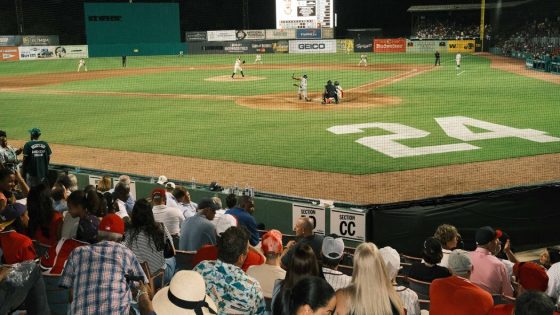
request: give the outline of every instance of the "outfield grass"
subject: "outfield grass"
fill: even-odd
[[[516,138],[484,140],[470,142],[482,149],[470,151],[401,158],[392,158],[354,142],[359,138],[390,133],[379,129],[367,129],[361,134],[334,135],[326,130],[331,126],[376,122],[399,123],[430,132],[428,137],[398,141],[412,147],[459,143],[463,141],[448,137],[435,121],[435,117],[464,116],[517,128],[541,130],[560,138],[560,96],[557,85],[489,68],[489,60],[474,56],[465,56],[460,76],[449,61],[451,56],[445,55],[442,68],[380,88],[374,92],[400,97],[403,101],[400,105],[338,111],[284,111],[256,110],[239,106],[232,101],[129,97],[0,93],[0,129],[7,130],[10,138],[27,139],[26,130],[33,126],[41,127],[47,142],[234,161],[246,163],[354,174],[366,174],[560,152],[560,142],[538,143]],[[67,83],[46,88],[86,91],[132,91],[156,93],[189,93],[241,95],[294,91],[289,78],[292,72],[283,70],[259,70],[255,75],[266,76],[266,80],[230,84],[207,82],[203,78],[224,73],[213,71],[169,72],[138,77],[128,77]],[[339,71],[335,74],[303,67],[310,75],[310,88],[319,90],[324,79],[339,77],[346,88],[392,75],[386,72]],[[357,54],[345,55],[264,55],[265,63],[294,64],[323,63],[336,64],[357,62]],[[70,63],[66,60],[0,64],[0,76],[48,72],[63,72]],[[231,65],[233,56],[187,56],[182,59],[178,57],[142,58],[145,67],[169,66],[178,59],[185,63]],[[370,62],[388,63],[431,64],[432,55],[371,55]],[[95,65],[120,66],[118,58],[89,59],[88,67]]]

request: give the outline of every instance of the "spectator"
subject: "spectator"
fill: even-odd
[[[546,294],[556,301],[556,304],[560,306],[560,262],[556,262],[551,266],[547,272],[547,274],[549,278],[548,287],[546,291]]]
[[[0,217],[0,248],[2,253],[1,260],[4,264],[13,264],[22,262],[28,260],[32,260],[36,258],[36,254],[33,245],[32,240],[24,234],[24,232],[28,226],[29,219],[26,208],[25,206],[19,203],[13,203],[15,204],[8,205]]]
[[[420,315],[420,308],[418,300],[418,296],[416,292],[406,287],[398,285],[396,279],[398,272],[400,268],[400,256],[396,250],[390,247],[384,247],[378,250],[385,263],[385,269],[390,280],[392,284],[402,301],[407,315]]]
[[[176,187],[175,183],[169,181],[165,183],[164,187],[166,191],[166,198],[168,201],[173,197],[172,193]]]
[[[335,293],[332,287],[328,284],[326,280],[319,277],[304,277],[291,289],[284,290],[282,296],[278,297],[281,302],[276,304],[272,314],[284,315],[303,314],[335,314],[336,304],[336,300]]]
[[[115,186],[112,196],[113,200],[115,213],[125,221],[130,220],[128,211],[127,210],[127,202],[130,197],[130,186],[123,182],[118,182]]]
[[[272,298],[272,294],[274,283],[278,280],[283,280],[287,272],[279,266],[280,262],[280,257],[283,248],[282,241],[282,235],[280,231],[276,230],[271,230],[263,235],[262,239],[261,248],[266,258],[265,264],[258,265],[249,267],[247,271],[248,275],[256,279],[260,284],[265,298]]]
[[[151,196],[152,198],[152,210],[154,215],[155,221],[163,223],[170,233],[173,238],[179,239],[180,229],[181,224],[185,220],[180,210],[176,208],[166,206],[166,193],[164,189],[160,188],[155,188],[152,192]]]
[[[131,190],[131,186],[132,182],[129,176],[127,175],[123,175],[119,176],[118,183],[114,186],[116,187],[108,192],[114,193],[113,192],[117,189],[116,185],[122,184],[124,189],[128,191],[126,196],[126,200],[122,200],[124,203],[124,207],[126,210],[126,212],[130,215],[134,206],[135,200],[135,196],[132,195]]]
[[[300,217],[297,221],[294,227],[294,231],[296,235],[296,241],[290,241],[287,245],[282,257],[281,262],[284,269],[288,266],[290,260],[293,253],[293,249],[295,245],[301,243],[310,245],[318,260],[321,256],[321,252],[323,240],[323,236],[313,234],[313,230],[314,226],[310,219],[306,217]]]
[[[433,237],[440,241],[442,248],[442,253],[443,255],[441,261],[438,265],[445,267],[447,267],[447,263],[450,253],[457,247],[461,237],[456,227],[448,224],[444,224],[437,227]]]
[[[15,197],[12,192],[15,186],[15,178],[14,174],[10,169],[5,168],[0,170],[0,214],[5,209],[7,205],[15,202]]]
[[[164,270],[165,276],[164,282],[168,283],[171,279],[174,273],[175,269],[174,259],[170,259],[168,264],[164,256],[165,241],[169,240],[172,243],[171,235],[164,225],[155,221],[150,203],[145,199],[139,199],[136,203],[131,214],[131,224],[124,236],[123,244],[132,251],[140,262],[147,261],[150,272],[154,273],[160,270]]]
[[[485,226],[478,229],[475,236],[477,247],[475,251],[470,253],[470,256],[474,269],[470,278],[472,282],[492,294],[500,294],[508,296],[513,296],[513,289],[504,264],[495,256],[501,249],[499,238],[503,233],[499,230],[495,230],[489,226]]]
[[[257,246],[260,237],[258,232],[257,227],[256,221],[252,214],[253,214],[255,210],[254,205],[254,201],[252,197],[246,195],[239,197],[237,207],[230,209],[225,212],[226,214],[230,214],[236,217],[240,225],[244,226],[249,231],[250,235],[250,244],[253,246]]]
[[[53,185],[51,192],[51,196],[54,210],[62,214],[68,210],[67,201],[68,196],[71,192],[62,182],[58,181]]]
[[[215,245],[204,245],[198,250],[193,258],[193,266],[205,260],[216,260],[218,257],[218,247]],[[249,245],[247,256],[242,266],[242,270],[246,272],[249,267],[263,264],[265,261],[265,257],[255,248]],[[233,226],[237,226],[237,221],[235,217],[231,215],[227,214],[213,221],[216,225],[216,238],[219,238],[224,231]]]
[[[77,190],[78,190],[78,182],[77,177],[73,174],[68,174],[67,176],[70,181],[71,185],[68,187],[67,188],[71,191],[69,192],[73,192]]]
[[[26,181],[29,187],[35,186],[41,183],[48,183],[47,177],[50,158],[52,152],[47,142],[38,139],[41,135],[41,130],[37,128],[33,128],[29,130],[30,136],[30,141],[25,144],[23,150],[23,157],[22,176]]]
[[[236,227],[231,227],[224,232],[218,240],[218,260],[214,261],[204,261],[195,266],[194,270],[202,275],[206,284],[206,292],[212,299],[218,303],[218,309],[219,313],[255,314],[265,314],[265,304],[261,288],[258,282],[253,278],[245,274],[240,267],[241,267],[247,255],[249,235],[244,229]]]
[[[216,212],[214,219],[213,218],[212,222],[214,225],[216,220],[217,219],[225,214],[225,211],[227,211],[222,208],[222,202],[220,198],[216,196],[215,196],[211,198],[219,207],[219,208]]]
[[[385,264],[380,252],[375,244],[371,243],[362,243],[356,249],[354,256],[354,268],[352,278],[352,285],[337,292],[337,312],[341,314],[368,315],[383,315],[394,314],[405,315],[404,308],[401,300],[391,283],[385,269]]]
[[[443,257],[442,248],[440,243],[435,237],[429,237],[424,241],[422,255],[423,261],[413,263],[409,270],[408,277],[417,280],[427,282],[431,282],[435,279],[452,276],[447,268],[438,265]]]
[[[33,240],[37,240],[42,244],[55,247],[61,237],[61,231],[63,222],[63,218],[61,213],[54,210],[52,200],[50,196],[51,191],[47,185],[43,184],[40,184],[32,188],[27,199],[27,207],[29,214],[29,223],[28,234]]]
[[[114,214],[107,214],[99,225],[99,243],[80,247],[73,250],[69,257],[60,281],[60,286],[72,289],[72,301],[70,307],[70,312],[75,315],[84,314],[128,314],[132,298],[126,276],[140,276],[146,284],[147,279],[134,253],[120,243],[124,233],[124,221],[118,216]]]
[[[72,218],[80,218],[77,226],[75,238],[81,241],[89,243],[95,243],[97,240],[97,232],[99,224],[99,220],[95,215],[91,214],[91,210],[96,211],[96,208],[99,203],[99,198],[96,192],[91,192],[85,193],[79,190],[70,194],[68,198],[69,214]],[[63,225],[63,232],[64,228],[65,222]]]
[[[204,245],[216,245],[216,226],[211,222],[214,218],[216,211],[220,207],[211,199],[205,198],[198,204],[198,214],[187,219],[182,223],[181,227],[179,245],[179,250],[196,251]]]
[[[4,130],[0,130],[0,170],[5,168],[10,170],[14,173],[18,171],[18,166],[19,162],[17,156],[22,153],[23,149],[21,148],[15,149],[8,144],[7,135]]]
[[[343,257],[345,245],[342,239],[335,234],[332,234],[324,238],[322,245],[322,249],[321,253],[322,257],[321,261],[322,263],[322,271],[326,280],[332,287],[335,290],[347,287],[351,282],[351,277],[337,270],[339,264]]]
[[[227,195],[226,200],[226,207],[227,207],[226,211],[230,209],[232,209],[236,206],[237,202],[237,198],[235,194],[231,193]]]
[[[158,179],[156,183],[159,185],[160,185],[164,187],[166,185],[164,184],[168,182],[168,181],[167,177],[164,175],[162,175],[158,177]]]
[[[276,303],[281,303],[281,301],[276,298],[282,295],[284,290],[292,289],[299,280],[306,276],[321,276],[318,262],[314,253],[310,246],[306,244],[302,243],[295,245],[292,258],[289,263],[285,279],[277,281],[274,286],[272,294],[272,308],[276,309]]]
[[[31,261],[16,267],[8,266],[0,267],[0,314],[15,314],[22,310],[23,305],[27,314],[40,315],[47,315],[51,314],[47,300],[45,285],[39,267]],[[15,281],[13,279],[22,279]]]
[[[97,191],[98,191],[102,194],[106,192],[108,192],[113,188],[111,176],[109,175],[103,175],[99,182],[97,183],[96,187]]]
[[[547,290],[549,278],[544,267],[531,262],[521,262],[514,265],[513,271],[517,281],[519,283],[517,291],[518,296],[520,296],[524,293],[530,291],[535,291],[544,292]],[[488,315],[509,315],[513,314],[515,305],[513,304],[497,304]]]
[[[430,315],[445,315],[452,314],[461,315],[486,314],[493,308],[493,300],[491,294],[474,284],[469,279],[474,267],[467,252],[460,250],[454,250],[449,257],[449,268],[453,276],[434,280],[430,287]]]
[[[163,288],[157,292],[153,299],[153,308],[155,312],[159,314],[174,315],[184,314],[187,315],[205,315],[216,314],[217,308],[215,302],[206,293],[206,286],[203,278],[199,273],[192,271],[179,271],[173,278],[169,286]]]
[[[85,186],[83,192],[88,195],[94,195],[98,198],[93,199],[90,207],[89,212],[99,218],[103,217],[108,213],[114,213],[113,200],[112,196],[108,203],[105,196],[106,195],[111,195],[109,192],[102,193],[96,190],[95,186],[91,185]]]
[[[515,304],[515,315],[556,315],[560,313],[554,311],[555,307],[553,302],[543,293],[538,291],[527,291],[518,297]]]

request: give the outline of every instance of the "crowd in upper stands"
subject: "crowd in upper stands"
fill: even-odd
[[[412,36],[413,39],[423,39],[427,40],[432,39],[472,39],[480,37],[480,24],[469,22],[462,22],[456,19],[446,19],[444,20],[422,20],[418,25],[416,31]],[[485,25],[485,38],[488,39],[492,36],[492,25]]]
[[[507,37],[499,38],[497,46],[501,48],[507,54],[514,52],[528,53],[536,59],[543,59],[547,56],[551,58],[560,56],[560,16],[555,19],[553,18],[536,19],[528,21],[519,27],[516,32]]]
[[[560,292],[560,251],[554,248],[547,249],[536,262],[520,262],[511,249],[511,243],[506,233],[488,226],[480,227],[475,234],[477,248],[469,253],[461,249],[461,235],[455,226],[443,224],[424,240],[419,258],[402,255],[390,247],[379,248],[372,242],[363,242],[351,252],[338,235],[315,235],[312,220],[300,217],[294,226],[295,238],[286,243],[286,236],[277,230],[259,231],[253,214],[256,210],[253,197],[245,195],[227,195],[225,208],[220,198],[203,198],[194,204],[187,189],[170,182],[162,175],[148,198],[138,198],[131,193],[131,179],[124,174],[113,187],[111,177],[102,177],[98,184],[79,189],[75,175],[61,175],[52,185],[42,173],[31,169],[40,163],[48,163],[49,159],[34,160],[33,152],[8,147],[6,133],[0,131],[2,151],[12,150],[17,158],[19,151],[24,152],[24,176],[3,157],[0,164],[0,245],[2,263],[14,265],[0,268],[0,314],[9,313],[19,307],[27,310],[29,314],[49,314],[49,305],[41,273],[60,275],[59,286],[70,289],[69,314],[298,314],[413,315],[422,313],[447,314],[555,314]],[[187,253],[192,257],[192,268],[179,267],[175,256]],[[46,143],[42,141],[43,157],[52,154]],[[351,266],[341,266],[341,261],[351,256]],[[21,272],[23,265],[31,267],[33,272]],[[39,141],[32,133],[31,147]],[[15,278],[26,285],[13,285]]]

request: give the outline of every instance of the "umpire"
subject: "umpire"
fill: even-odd
[[[436,50],[435,55],[435,62],[434,66],[442,65],[440,63],[440,55],[439,51]]]
[[[327,99],[333,98],[335,99],[335,103],[338,104],[339,103],[336,87],[333,85],[331,80],[328,80],[327,83],[326,87],[325,85],[325,90],[323,94],[323,100],[322,104],[326,104],[327,103]]]

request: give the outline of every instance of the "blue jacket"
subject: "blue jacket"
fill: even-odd
[[[228,210],[227,209],[226,214],[234,215],[237,219],[239,224],[245,226],[250,233],[250,237],[249,241],[252,246],[256,246],[259,242],[260,239],[255,218],[251,214],[247,213],[244,209],[236,207]]]

